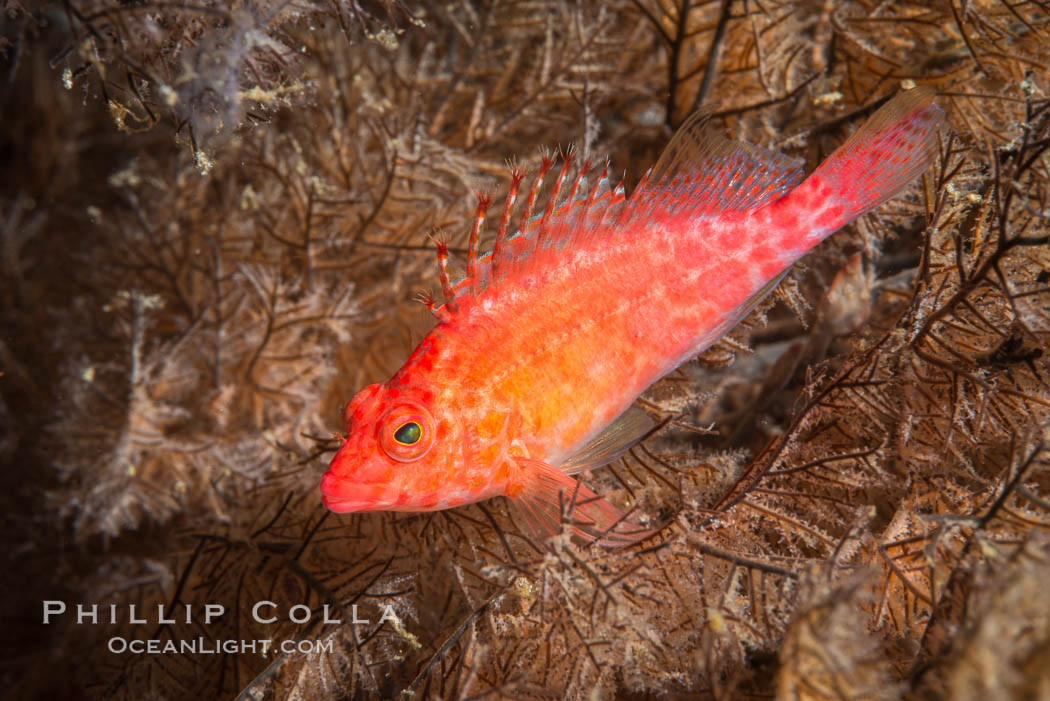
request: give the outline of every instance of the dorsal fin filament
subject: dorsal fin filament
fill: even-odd
[[[467,274],[472,294],[476,295],[479,291],[477,263],[478,255],[478,242],[480,229],[484,221],[487,210],[492,200],[492,196],[476,193],[478,202],[468,244]]]
[[[428,291],[418,293],[417,298],[434,317],[441,323],[446,323],[451,320],[450,311],[444,306],[437,306],[433,295]]]
[[[591,168],[591,164],[589,159],[585,159],[579,171],[573,180],[568,194],[565,201],[565,207],[570,211],[576,202],[576,194],[580,184],[586,177]]]
[[[527,229],[539,190],[542,185],[543,180],[553,164],[553,157],[547,154],[543,159],[540,167],[530,189],[526,203],[526,206],[519,223],[519,232],[524,235],[527,231]]]
[[[433,296],[429,291],[421,291],[416,294],[415,299],[424,305],[428,311],[433,312],[435,307],[435,304]]]
[[[525,175],[523,170],[515,168],[511,173],[511,182],[500,221],[491,259],[491,276],[493,280],[497,279],[498,267],[502,261],[503,251],[506,244],[507,228],[520,185]]]
[[[617,205],[624,203],[626,199],[624,180],[622,178],[617,185],[609,191],[609,203],[602,209],[593,227],[596,232],[603,224],[607,215],[613,211],[613,226],[620,226],[627,218],[631,214],[630,210],[623,208],[617,209]],[[632,195],[632,201],[634,201],[634,195]]]
[[[579,235],[580,227],[585,226],[598,192],[604,182],[607,175],[609,165],[607,160],[605,164],[589,191],[579,216],[577,217],[576,224],[573,231],[573,236]],[[585,162],[585,168],[589,165]],[[586,175],[586,171],[580,176]]]
[[[454,297],[455,293],[450,278],[448,268],[448,256],[449,254],[447,244],[440,238],[436,236],[435,241],[437,248],[437,253],[439,273],[439,277],[445,302],[445,307],[450,313],[455,311]]]
[[[566,149],[562,167],[555,181],[542,218],[540,222],[538,233],[534,244],[537,249],[541,247],[544,243],[544,239],[548,233],[551,216],[554,211],[557,204],[562,186],[575,155],[575,149],[571,148]]]

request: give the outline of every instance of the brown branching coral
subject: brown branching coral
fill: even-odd
[[[873,638],[864,634],[865,618],[861,601],[870,584],[862,575],[832,583],[826,572],[814,572],[799,596],[799,605],[786,632],[779,651],[782,662],[777,674],[776,694],[779,699],[826,699],[839,698],[900,699],[901,688],[892,679],[888,661]]]
[[[1047,549],[1045,537],[1037,534],[1007,556],[991,553],[987,565],[967,577],[972,606],[963,619],[954,621],[963,626],[963,632],[955,636],[950,654],[946,654],[924,675],[922,685],[915,691],[933,698],[982,699],[1042,698],[1050,691],[1050,681],[1046,673],[1047,635],[1050,630],[1045,597],[1042,590],[1047,564]]]
[[[13,332],[0,341],[0,455],[5,461],[5,525],[15,566],[5,573],[5,618],[21,622],[3,674],[16,693],[115,697],[368,698],[635,698],[679,694],[694,697],[1037,698],[1046,691],[1045,533],[1050,527],[1050,54],[1050,9],[1040,2],[871,3],[634,0],[620,3],[56,3],[36,12],[11,4],[0,43],[5,118],[0,125],[3,324]],[[732,135],[818,162],[889,95],[912,82],[933,85],[949,118],[936,165],[903,196],[845,228],[805,258],[769,301],[723,342],[649,390],[641,402],[662,428],[591,480],[659,534],[626,551],[582,546],[563,536],[545,546],[530,541],[499,500],[438,513],[333,515],[320,507],[316,483],[336,441],[341,404],[357,389],[394,371],[427,326],[416,293],[438,286],[431,234],[464,252],[475,191],[499,193],[511,169],[570,142],[596,160],[608,153],[633,184],[688,112],[705,103]],[[218,645],[217,652],[110,653],[115,638]],[[117,623],[76,624],[75,602],[118,606]],[[301,648],[228,651],[220,643],[261,639],[301,643]],[[72,610],[54,624],[39,626],[41,599],[64,599]],[[131,604],[149,623],[130,623]]]

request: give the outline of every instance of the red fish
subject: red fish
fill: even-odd
[[[324,504],[334,512],[386,510],[425,511],[450,508],[502,495],[509,498],[527,534],[541,538],[562,530],[608,545],[623,545],[649,535],[572,476],[612,461],[647,434],[654,424],[633,402],[648,386],[706,348],[743,318],[776,284],[795,261],[831,233],[900,192],[932,162],[943,112],[933,103],[933,90],[917,87],[892,99],[805,180],[801,162],[762,148],[729,141],[711,132],[704,117],[692,117],[680,130],[628,201],[621,186],[609,189],[604,170],[588,185],[593,173],[585,163],[560,202],[572,158],[568,154],[541,216],[531,215],[542,180],[552,163],[545,159],[528,195],[516,235],[507,234],[522,174],[514,173],[492,253],[478,256],[478,237],[490,200],[480,197],[469,245],[466,278],[454,286],[448,278],[446,247],[437,246],[445,302],[440,308],[428,302],[438,322],[390,381],[366,387],[344,407],[346,437],[320,483]]]

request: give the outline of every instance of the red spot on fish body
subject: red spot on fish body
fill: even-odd
[[[779,274],[790,261],[784,259],[782,248],[775,248],[771,245],[755,249],[751,261],[753,266],[759,270],[762,277],[769,280]]]
[[[817,215],[814,220],[814,228],[821,232],[834,230],[843,224],[842,220],[843,208],[841,205],[830,205],[823,208]]]
[[[780,230],[793,231],[797,229],[799,221],[799,215],[797,211],[783,206],[778,213],[780,215],[774,219],[771,223]]]

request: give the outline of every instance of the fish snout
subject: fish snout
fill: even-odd
[[[390,507],[390,501],[396,501],[392,492],[396,493],[396,487],[392,484],[391,475],[386,467],[375,462],[361,461],[348,443],[344,443],[331,462],[328,470],[321,479],[320,488],[323,504],[333,512],[344,513],[377,510]]]
[[[337,513],[348,513],[375,510],[383,506],[376,498],[375,489],[370,485],[363,485],[341,478],[329,470],[322,478],[319,489],[322,493],[322,503],[330,510]]]

